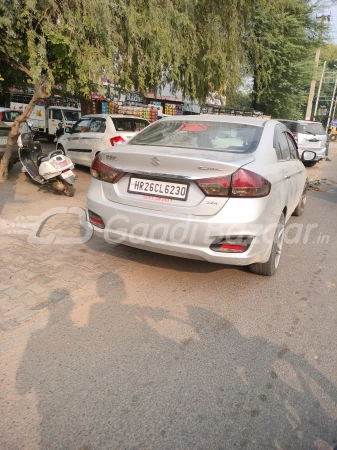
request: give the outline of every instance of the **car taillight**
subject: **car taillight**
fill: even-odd
[[[271,186],[270,182],[263,177],[253,172],[249,171],[245,169],[240,169],[232,175],[231,194],[232,197],[262,197],[266,196],[270,193]]]
[[[122,138],[124,137],[119,136],[115,136],[115,137],[110,138],[110,142],[112,146],[116,146],[117,145],[125,142],[126,141]]]
[[[4,113],[0,112],[0,121],[4,120],[3,119],[3,114]]]
[[[205,194],[206,196],[210,196],[214,197],[216,196],[227,197],[229,196],[229,192],[231,181],[231,176],[227,176],[225,177],[212,178],[206,179],[196,180],[197,184]]]
[[[298,142],[298,132],[292,132],[292,134],[296,142]]]
[[[111,166],[106,165],[100,158],[98,154],[93,161],[90,169],[92,177],[97,179],[111,183],[117,183],[123,176],[125,174],[121,171]]]
[[[199,186],[206,196],[219,197],[261,197],[266,196],[269,194],[271,186],[270,182],[263,177],[253,172],[243,169],[239,169],[234,174],[224,177],[195,180],[196,184]]]

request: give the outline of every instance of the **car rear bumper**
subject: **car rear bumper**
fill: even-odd
[[[312,151],[316,153],[315,161],[316,159],[316,161],[321,159],[326,158],[326,147],[320,148],[313,148],[303,147],[299,147],[298,149],[300,157],[305,150]]]
[[[94,226],[95,235],[111,243],[119,243],[133,247],[174,256],[203,260],[215,263],[238,265],[247,265],[257,262],[264,262],[268,260],[276,227],[281,213],[270,207],[271,201],[266,197],[258,199],[230,199],[222,210],[214,216],[202,216],[182,215],[125,205],[108,200],[104,195],[100,181],[92,179],[88,192],[87,205],[88,209],[102,218],[105,225],[104,229]],[[228,236],[233,237],[243,236],[251,238],[251,243],[248,249],[242,253],[229,253],[213,251],[210,247],[214,241]]]

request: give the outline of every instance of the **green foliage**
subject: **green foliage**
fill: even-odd
[[[255,108],[275,117],[300,118],[303,116],[303,109],[308,97],[308,89],[313,73],[314,52],[319,44],[318,36],[322,22],[313,17],[314,5],[307,0],[284,0],[271,3],[265,10],[255,10],[251,19],[251,27],[247,36],[247,45],[248,59],[254,79],[253,103]]]
[[[255,94],[254,105],[274,115],[293,116],[297,114],[304,100],[305,88],[309,81],[312,69],[313,50],[317,44],[317,20],[312,19],[313,6],[309,0],[276,0],[272,2],[260,0],[154,0],[3,0],[0,9],[0,60],[24,71],[35,83],[44,74],[52,84],[63,84],[66,90],[88,96],[93,85],[97,83],[102,75],[115,80],[124,88],[134,87],[142,91],[149,89],[156,90],[168,82],[188,96],[203,101],[210,91],[226,96],[229,102],[234,99],[247,71],[253,73]]]

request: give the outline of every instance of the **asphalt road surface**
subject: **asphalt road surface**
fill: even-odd
[[[4,305],[16,304],[14,312],[4,313],[1,341],[1,357],[0,448],[4,450],[24,449],[59,450],[207,450],[249,449],[254,450],[331,450],[337,443],[337,355],[336,346],[337,312],[336,228],[337,216],[337,145],[331,144],[333,162],[323,162],[308,171],[311,178],[328,180],[309,193],[304,216],[290,219],[279,271],[273,278],[257,276],[244,269],[170,257],[90,240],[78,245],[29,244],[24,233],[16,236],[7,231],[17,216],[41,215],[49,208],[76,206],[85,207],[85,194],[90,176],[88,170],[78,168],[77,191],[72,199],[39,190],[23,180],[19,168],[15,167],[2,204],[3,234],[0,238],[4,257],[1,283],[15,282],[15,292],[11,286],[3,290]],[[46,233],[69,234],[74,222],[60,212],[60,219],[53,215]],[[32,306],[37,296],[42,302]],[[20,278],[28,283],[20,285]]]

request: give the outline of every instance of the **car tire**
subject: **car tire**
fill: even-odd
[[[285,217],[284,213],[282,213],[278,224],[276,230],[274,237],[270,256],[267,262],[263,263],[255,263],[250,265],[251,272],[257,274],[265,276],[271,276],[275,274],[279,265],[283,244],[284,239],[285,223]]]
[[[317,161],[306,161],[308,162],[304,162],[304,165],[307,167],[312,167],[316,165]]]
[[[306,193],[303,193],[299,202],[297,206],[293,212],[292,215],[293,216],[299,217],[300,216],[303,214],[306,201]]]

